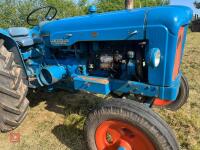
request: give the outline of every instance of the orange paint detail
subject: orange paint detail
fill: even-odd
[[[103,78],[87,77],[88,76],[77,76],[80,78],[84,80],[94,81],[102,84],[108,84],[109,82],[109,81],[106,77],[105,79]]]
[[[159,99],[160,98],[156,98],[154,101],[153,105],[158,106],[165,106],[170,104],[171,102],[172,104],[172,101]]]
[[[184,27],[181,27],[178,34],[178,39],[177,44],[176,55],[174,63],[173,76],[173,80],[175,80],[179,72],[181,57],[182,51],[182,47],[184,35]]]
[[[127,150],[155,150],[155,148],[152,141],[150,139],[142,130],[128,123],[116,120],[107,120],[109,121],[105,121],[97,128],[95,136],[96,145],[98,150],[116,150],[120,147],[122,147],[126,149]]]

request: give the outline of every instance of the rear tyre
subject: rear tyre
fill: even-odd
[[[161,118],[148,108],[144,105],[134,101],[118,99],[114,99],[116,100],[106,102],[90,113],[87,119],[84,127],[86,139],[88,146],[88,150],[120,150],[122,149],[129,150],[178,150],[179,148],[175,137],[172,132],[168,126]]]
[[[27,95],[28,88],[26,84],[26,80],[23,76],[23,70],[21,66],[17,65],[15,61],[14,60],[15,58],[14,53],[10,52],[5,48],[4,44],[4,40],[0,40],[0,131],[5,132],[10,131],[14,129],[20,125],[25,118],[27,114],[29,103],[29,102],[26,98],[26,93]]]
[[[154,104],[152,105],[156,106],[166,109],[173,111],[177,111],[179,109],[187,102],[189,95],[189,85],[187,80],[183,75],[181,78],[179,92],[177,97],[175,101],[163,100],[162,100],[158,98],[154,99]]]

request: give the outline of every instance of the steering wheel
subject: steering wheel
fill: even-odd
[[[54,19],[56,17],[57,13],[57,9],[55,7],[51,6],[43,6],[45,7],[41,7],[34,10],[28,15],[27,19],[27,23],[32,26],[36,26],[35,25],[39,24],[39,22],[47,20],[50,21]]]

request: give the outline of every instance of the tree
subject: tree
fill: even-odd
[[[196,1],[195,0],[194,4],[197,9],[200,9],[200,2]]]
[[[103,12],[107,11],[105,12],[109,11],[118,10],[124,9],[124,0],[100,0],[97,2],[98,12]]]
[[[89,4],[89,0],[75,0],[63,0],[0,0],[0,27],[3,28],[7,28],[13,26],[29,26],[26,22],[26,18],[29,13],[34,9],[40,7],[40,6],[51,5],[57,8],[58,10],[57,18],[64,18],[73,16],[77,16],[86,14],[88,11]],[[95,0],[94,4],[98,6],[98,12],[103,12],[107,11],[120,10],[124,9],[125,5],[125,0]],[[135,4],[134,5],[135,7],[152,6],[166,4],[170,3],[169,2],[168,0],[162,1],[164,0],[134,0]]]
[[[79,7],[76,6],[78,5],[74,3],[73,0],[44,0],[44,1],[46,5],[50,5],[55,7],[59,10],[58,11],[57,17],[60,18],[75,16],[78,15],[80,15],[84,12],[80,12]]]
[[[28,24],[26,22],[26,18],[27,16],[32,10],[41,6],[51,5],[57,8],[58,10],[57,18],[61,18],[85,14],[87,11],[87,0],[79,0],[79,3],[75,4],[73,0],[0,0],[0,24],[0,28],[6,28],[14,26],[28,26]]]
[[[0,26],[1,28],[5,28],[15,26],[27,26],[26,22],[26,18],[30,11],[42,5],[42,0],[3,0],[5,1],[0,1],[0,15]]]
[[[17,10],[15,6],[13,5],[15,1],[3,1],[5,2],[0,2],[0,9],[1,7],[0,12],[0,25],[2,28],[6,28],[7,26],[12,25],[14,26],[18,24],[19,21],[17,17],[16,19],[16,15],[13,15],[17,13]]]
[[[99,12],[112,11],[116,10],[120,10],[124,9],[124,4],[125,0],[97,0],[96,3],[99,10],[97,11]],[[169,0],[134,0],[134,6],[135,8],[147,6],[152,6],[163,5],[167,5],[169,4]]]

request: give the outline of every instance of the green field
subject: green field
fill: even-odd
[[[26,150],[30,149],[37,150],[86,150],[85,142],[83,136],[83,130],[82,130],[85,118],[88,111],[90,109],[98,103],[103,100],[103,97],[99,95],[93,95],[85,93],[71,93],[65,91],[50,93],[35,92],[34,94],[29,94],[28,98],[31,102],[29,114],[21,126],[14,131],[21,134],[20,143],[11,143],[9,140],[9,133],[0,133],[0,149],[5,150]],[[181,150],[200,150],[200,33],[189,33],[185,51],[185,54],[182,67],[183,72],[189,81],[190,87],[190,94],[189,101],[183,108],[176,112],[172,112],[164,110],[155,109],[169,124],[174,131],[181,146]]]

